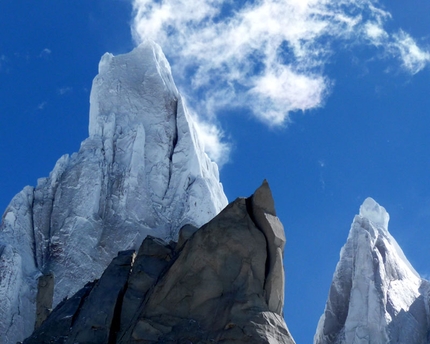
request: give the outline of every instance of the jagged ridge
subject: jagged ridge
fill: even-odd
[[[285,238],[282,225],[274,213],[273,201],[269,187],[266,182],[248,199],[239,198],[228,206],[210,222],[199,229],[188,225],[182,229],[178,243],[171,242],[167,244],[156,238],[146,237],[135,258],[133,251],[121,252],[112,262],[98,282],[85,288],[72,298],[61,304],[32,336],[24,344],[41,343],[165,343],[194,342],[276,343],[295,344],[282,317],[284,278],[282,259]],[[80,308],[75,307],[77,297],[82,300]],[[271,252],[279,251],[281,256],[274,256]]]

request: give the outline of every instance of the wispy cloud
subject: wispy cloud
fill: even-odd
[[[220,166],[224,165],[228,160],[230,152],[230,145],[223,141],[224,135],[223,131],[217,126],[209,121],[203,120],[198,115],[192,114],[191,116],[193,120],[196,131],[203,146],[203,150]]]
[[[45,59],[49,57],[52,53],[52,52],[49,48],[45,48],[40,52],[39,57],[40,58],[45,58]]]
[[[71,87],[64,87],[57,89],[57,93],[60,95],[64,95],[73,91],[73,88]]]
[[[37,109],[41,111],[42,110],[44,110],[48,103],[45,101],[41,102],[39,105],[38,103]]]
[[[7,62],[7,57],[3,54],[1,54],[0,57],[0,72],[3,71]]]
[[[388,31],[385,24],[392,19],[391,14],[378,5],[377,0],[268,0],[237,2],[230,0],[202,0],[197,4],[190,0],[133,0],[135,14],[133,28],[134,39],[139,42],[150,38],[160,44],[171,62],[178,85],[189,94],[190,102],[200,115],[205,114],[207,120],[223,107],[248,107],[257,118],[270,125],[281,125],[288,122],[290,113],[299,110],[305,111],[322,106],[331,89],[332,81],[324,72],[324,67],[334,53],[333,44],[348,46],[359,44],[376,47],[380,56],[398,59],[405,70],[413,74],[418,72],[430,62],[429,52],[420,47],[412,37],[402,30]]]
[[[404,31],[401,30],[393,36],[394,40],[392,44],[394,51],[394,55],[399,55],[402,62],[404,68],[410,72],[410,73],[415,74],[422,70],[430,61],[430,52],[420,48],[412,37]]]

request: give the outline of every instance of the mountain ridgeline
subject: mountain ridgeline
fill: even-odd
[[[269,185],[265,182],[250,198],[239,198],[230,204],[217,216],[199,229],[188,224],[181,229],[178,242],[167,243],[148,235],[137,252],[131,251],[120,252],[108,267],[98,281],[89,284],[59,305],[24,344],[49,343],[210,343],[214,342],[231,343],[272,343],[295,344],[282,317],[284,286],[284,275],[282,257],[285,240],[283,227],[276,215]]]
[[[104,54],[99,65],[99,73],[94,80],[90,100],[89,137],[82,142],[79,152],[61,157],[48,177],[39,179],[36,187],[27,186],[14,197],[4,213],[0,227],[0,344],[27,343],[270,343],[295,344],[283,318],[284,296],[284,280],[283,253],[286,240],[283,227],[277,216],[271,191],[266,180],[249,198],[239,198],[228,204],[219,179],[218,167],[204,152],[190,116],[174,83],[168,63],[158,44],[147,41],[125,55]],[[325,309],[319,321],[314,339],[314,344],[430,344],[430,283],[417,274],[388,230],[389,213],[369,197],[364,202],[354,220],[334,274]]]

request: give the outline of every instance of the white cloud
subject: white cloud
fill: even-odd
[[[50,54],[51,56],[52,51],[50,49],[46,48],[45,48],[40,52],[39,57],[42,58],[47,58]]]
[[[0,72],[3,71],[5,66],[7,62],[7,57],[3,54],[1,54],[0,57]]]
[[[63,88],[59,88],[57,91],[58,94],[60,95],[64,95],[73,91],[72,87],[61,87]]]
[[[230,145],[222,141],[224,135],[220,128],[213,124],[209,122],[203,120],[199,117],[193,114],[194,127],[196,130],[204,150],[212,160],[216,161],[221,168],[228,160],[230,149]]]
[[[137,43],[145,39],[152,39],[161,45],[172,65],[176,80],[182,90],[187,92],[192,105],[200,113],[210,119],[223,107],[248,107],[257,118],[270,125],[281,125],[288,122],[290,113],[296,111],[305,111],[322,106],[333,82],[324,74],[324,67],[333,53],[333,43],[348,46],[359,44],[375,46],[383,57],[391,56],[398,59],[403,67],[412,74],[417,72],[430,62],[429,52],[420,48],[411,36],[400,30],[393,32],[387,31],[384,24],[391,19],[391,14],[379,7],[377,0],[270,0],[250,1],[238,3],[231,0],[202,0],[197,3],[191,0],[134,0],[135,17],[132,32]]]
[[[42,110],[46,107],[47,103],[46,101],[41,102],[43,103],[38,104],[37,108],[38,110]]]
[[[401,30],[393,36],[394,40],[392,44],[394,49],[397,49],[404,67],[411,73],[415,74],[422,70],[430,61],[430,53],[419,48],[414,39],[408,34]],[[393,53],[396,54],[396,52]]]
[[[275,68],[271,68],[265,71],[263,75],[257,77],[252,88],[248,91],[248,97],[252,104],[252,98],[256,99],[254,111],[259,114],[260,118],[270,125],[278,125],[283,123],[287,119],[285,109],[294,110],[301,110],[303,111],[320,106],[323,100],[325,94],[328,90],[328,82],[322,76],[295,72],[288,66],[279,65]]]
[[[364,25],[365,34],[370,41],[375,45],[380,45],[384,43],[389,37],[387,33],[383,29],[379,23],[369,22]]]

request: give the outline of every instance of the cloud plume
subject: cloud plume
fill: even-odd
[[[382,8],[376,0],[266,0],[244,1],[222,0],[202,0],[198,2],[187,0],[133,0],[134,18],[132,30],[136,43],[149,38],[160,44],[171,62],[178,84],[190,97],[189,103],[209,120],[220,110],[227,107],[247,107],[260,120],[270,125],[281,125],[289,121],[289,113],[300,110],[305,111],[322,106],[331,89],[332,81],[324,72],[324,67],[334,53],[334,46],[366,45],[375,47],[381,56],[398,59],[403,69],[412,74],[419,72],[430,62],[430,53],[420,47],[412,37],[402,30],[388,31],[385,27],[387,22],[392,20],[391,14]]]

